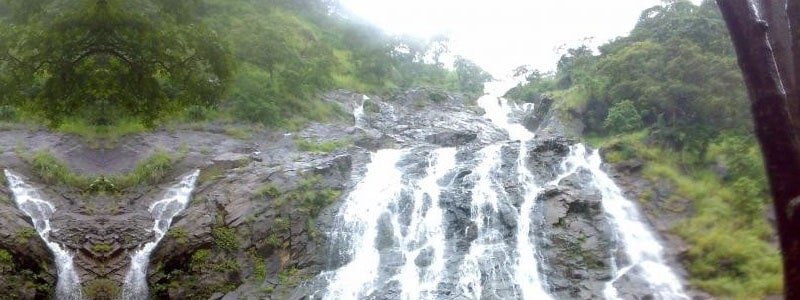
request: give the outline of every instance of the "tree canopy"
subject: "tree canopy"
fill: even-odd
[[[71,1],[38,0],[34,1],[8,1],[8,12],[0,46],[3,99],[6,104],[16,105],[40,115],[52,125],[58,125],[65,117],[78,116],[91,119],[93,123],[102,124],[122,116],[138,118],[148,125],[160,117],[189,105],[214,106],[222,94],[232,74],[232,68],[229,48],[210,30],[200,23],[195,22],[185,9],[176,9],[192,1],[147,1],[91,0]]]

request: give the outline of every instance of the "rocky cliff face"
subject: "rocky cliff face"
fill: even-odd
[[[148,274],[151,296],[160,299],[297,299],[318,297],[327,282],[318,275],[341,266],[345,260],[332,250],[330,232],[343,199],[363,176],[372,151],[384,148],[413,149],[414,155],[407,156],[400,164],[409,182],[424,176],[430,152],[437,147],[457,147],[456,167],[445,176],[450,183],[441,196],[446,232],[448,265],[458,266],[469,254],[470,246],[480,235],[469,203],[477,180],[473,173],[481,159],[476,153],[490,144],[500,143],[502,161],[500,174],[512,174],[519,154],[519,142],[504,142],[508,135],[489,122],[471,100],[458,95],[426,90],[411,90],[383,98],[342,91],[331,92],[324,98],[350,112],[363,105],[360,121],[344,124],[313,124],[296,133],[258,132],[249,140],[238,140],[213,131],[177,130],[128,138],[112,149],[75,151],[75,137],[21,130],[0,132],[0,168],[13,168],[36,182],[36,173],[13,150],[20,140],[27,152],[47,147],[83,173],[126,173],[136,165],[118,157],[142,158],[159,147],[181,155],[166,178],[176,178],[197,167],[202,171],[189,206],[174,219],[171,228],[152,255]],[[153,239],[147,205],[162,196],[171,179],[149,187],[136,187],[119,194],[92,194],[60,186],[42,186],[44,192],[60,209],[53,222],[60,232],[52,237],[75,253],[75,262],[83,282],[84,296],[93,299],[112,299],[117,296],[134,250]],[[535,199],[538,216],[531,225],[537,234],[542,264],[536,266],[547,280],[549,292],[558,298],[602,298],[604,285],[611,277],[613,236],[596,189],[587,185],[586,174],[579,171],[548,187]],[[13,258],[7,262],[0,251],[0,289],[11,291],[20,299],[48,298],[55,276],[49,251],[36,236],[30,236],[31,224],[15,207],[5,186],[0,191],[0,247]],[[543,99],[536,110],[521,110],[514,118],[542,137],[526,146],[529,152],[525,167],[544,182],[555,178],[579,127],[560,120]],[[498,216],[490,221],[500,236],[511,242],[519,225],[515,215],[523,199],[512,175],[505,175],[503,191],[512,201],[498,207]],[[482,285],[495,291],[495,299],[518,296],[519,286],[501,277],[484,278]],[[458,270],[449,270],[437,291],[437,297],[468,297],[458,289]],[[388,280],[369,299],[396,299],[401,292],[397,281]],[[381,276],[391,277],[399,273],[403,260],[384,261]],[[635,284],[622,288],[630,297],[641,298],[650,295]],[[425,250],[414,261],[425,266],[432,252]]]

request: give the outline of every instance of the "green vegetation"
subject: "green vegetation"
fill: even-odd
[[[631,34],[602,45],[598,56],[585,46],[568,50],[559,62],[556,73],[529,72],[528,83],[510,91],[508,96],[525,101],[533,101],[544,95],[555,99],[554,106],[564,116],[580,119],[586,126],[586,133],[591,144],[604,148],[606,160],[613,163],[632,159],[644,161],[643,175],[654,183],[665,182],[674,188],[673,194],[660,206],[674,212],[690,212],[691,216],[675,228],[675,232],[688,242],[689,248],[685,261],[694,285],[721,298],[752,299],[780,293],[782,286],[781,256],[772,243],[775,231],[763,216],[769,197],[761,155],[753,136],[748,100],[725,25],[713,1],[705,1],[698,7],[687,1],[671,1],[644,11]],[[651,202],[655,195],[648,194],[640,201]]]
[[[144,132],[148,129],[138,121],[126,119],[119,120],[107,125],[95,125],[88,123],[84,120],[80,119],[70,119],[65,121],[58,126],[58,131],[77,135],[83,138],[91,148],[112,147],[117,144],[120,139],[128,135]]]
[[[96,178],[91,178],[79,175],[73,171],[62,161],[49,152],[43,150],[24,157],[31,165],[34,171],[45,183],[63,185],[75,188],[85,192],[92,193],[115,192],[143,184],[154,184],[162,181],[171,169],[175,159],[173,155],[163,150],[158,150],[139,164],[130,173],[110,177],[100,176]]]
[[[16,232],[16,238],[18,243],[22,245],[28,244],[29,243],[31,238],[36,237],[38,234],[34,228],[30,227],[25,227]]]
[[[280,192],[276,186],[272,183],[268,183],[264,185],[257,189],[254,196],[257,197],[265,197],[274,198],[272,199],[279,197],[281,193]]]
[[[231,53],[214,31],[200,23],[193,22],[198,16],[189,1],[143,1],[99,0],[72,1],[43,0],[39,1],[7,1],[0,7],[3,17],[1,52],[4,63],[0,67],[3,105],[14,105],[40,117],[55,128],[67,117],[78,117],[89,121],[95,125],[108,125],[121,116],[135,117],[148,126],[155,120],[189,105],[212,106],[224,92],[226,83],[232,74]]]
[[[321,176],[310,176],[301,181],[295,189],[284,193],[276,199],[276,205],[281,206],[290,203],[299,203],[300,210],[311,218],[315,218],[323,209],[335,201],[341,195],[341,191],[329,188],[325,188],[321,186]],[[276,218],[276,224],[279,222]]]
[[[116,298],[120,294],[121,290],[117,283],[115,281],[108,279],[101,278],[99,279],[95,279],[85,283],[83,291],[85,296],[89,299],[112,299]]]
[[[252,262],[253,270],[253,275],[256,280],[262,281],[266,279],[267,275],[267,268],[265,260],[258,255],[254,250],[249,250],[248,254]]]
[[[138,165],[132,171],[127,174],[116,177],[110,180],[117,183],[118,188],[126,188],[136,186],[142,184],[155,184],[162,181],[171,169],[174,161],[174,156],[167,152],[162,150],[157,150],[146,159]]]
[[[298,149],[302,151],[318,153],[324,154],[336,151],[336,150],[348,147],[352,145],[352,141],[345,139],[340,140],[318,141],[312,141],[305,139],[297,139],[296,142]]]
[[[84,0],[78,1],[38,0],[0,2],[0,116],[0,121],[16,121],[20,115],[30,116],[55,128],[86,137],[88,141],[111,140],[177,118],[184,122],[202,122],[212,120],[259,123],[271,127],[298,128],[310,120],[331,121],[343,117],[338,106],[321,101],[320,93],[336,88],[375,93],[422,86],[477,92],[482,81],[490,77],[470,61],[458,57],[453,72],[440,59],[448,50],[448,39],[441,35],[426,40],[403,36],[389,36],[339,9],[335,1],[202,0],[184,1],[149,0],[135,1],[109,0]],[[229,134],[239,137],[250,136],[238,127],[232,127]]]
[[[601,145],[606,151],[607,160],[611,162],[638,159],[645,161],[644,176],[654,182],[665,180],[675,189],[665,204],[665,209],[681,213],[691,207],[694,212],[692,217],[677,226],[675,232],[686,240],[691,247],[686,257],[693,284],[713,294],[742,299],[760,298],[764,295],[779,293],[782,287],[782,269],[779,251],[770,242],[775,231],[764,217],[763,211],[768,200],[764,183],[752,179],[764,180],[758,148],[752,141],[739,140],[739,137],[727,137],[711,145],[708,162],[718,159],[729,167],[728,176],[721,176],[704,164],[689,164],[682,162],[692,155],[658,147],[650,147],[647,142],[648,132],[644,131],[610,138]],[[690,199],[690,203],[682,203],[679,199]]]
[[[2,272],[9,271],[14,269],[14,263],[12,255],[7,251],[4,249],[0,249],[0,272]]]
[[[188,243],[188,233],[185,228],[179,227],[174,227],[169,229],[167,235],[175,240],[177,244],[184,244]]]
[[[209,261],[212,252],[208,249],[202,249],[195,251],[192,255],[190,259],[190,267],[192,271],[199,272],[205,268]]]
[[[37,175],[47,184],[58,184],[76,187],[83,189],[89,186],[89,179],[79,175],[70,170],[66,164],[54,156],[49,152],[43,150],[34,153],[30,156],[26,158]]]
[[[212,237],[213,235],[215,245],[221,249],[229,252],[234,251],[239,249],[240,243],[237,235],[235,230],[231,228],[222,226],[221,227],[217,227],[212,230]]]
[[[111,244],[105,243],[97,243],[99,244],[95,244],[92,246],[92,250],[95,252],[103,254],[111,252],[113,248]]]
[[[299,273],[299,269],[295,267],[289,267],[278,273],[278,279],[280,284],[285,285],[292,286],[296,286],[302,278],[300,278]]]

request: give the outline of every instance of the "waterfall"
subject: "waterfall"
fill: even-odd
[[[477,101],[491,123],[508,133],[508,139],[489,144],[471,154],[472,149],[438,148],[429,151],[423,146],[400,150],[380,150],[372,154],[366,171],[340,207],[329,235],[332,245],[332,269],[320,275],[327,287],[319,291],[324,299],[548,299],[557,293],[540,272],[546,264],[540,253],[536,229],[544,219],[537,202],[546,187],[558,186],[563,180],[580,171],[590,174],[588,181],[600,191],[602,206],[619,248],[629,257],[630,265],[612,267],[611,278],[602,292],[609,299],[619,299],[613,283],[628,272],[642,278],[657,299],[687,298],[678,277],[664,262],[659,242],[639,216],[634,204],[623,197],[621,191],[600,167],[601,162],[597,150],[590,154],[579,144],[572,146],[568,156],[561,162],[561,171],[548,181],[536,177],[527,165],[530,158],[529,145],[537,136],[513,119],[514,114],[534,112],[534,104],[512,104],[502,96],[515,83],[496,82],[485,84],[486,94]],[[357,127],[362,126],[363,106],[353,109]]]
[[[582,158],[576,163],[591,172],[594,186],[598,188],[603,198],[602,202],[603,207],[616,230],[621,245],[630,262],[628,266],[615,266],[616,271],[612,280],[608,282],[605,292],[606,298],[615,299],[619,298],[613,283],[628,272],[638,269],[641,276],[645,279],[654,295],[661,299],[690,299],[683,290],[681,282],[676,274],[664,261],[662,247],[658,240],[643,221],[635,204],[623,196],[622,192],[612,179],[601,169],[602,160],[597,149],[587,156],[583,145],[579,144],[574,146],[575,157]]]
[[[538,270],[539,266],[537,259],[538,255],[535,242],[531,237],[531,225],[534,215],[534,206],[536,197],[541,190],[541,187],[526,166],[528,155],[527,142],[532,140],[536,136],[520,124],[512,122],[508,117],[512,110],[508,103],[507,99],[503,98],[504,93],[513,85],[509,82],[495,82],[486,84],[487,94],[478,100],[478,105],[486,111],[486,116],[497,126],[503,129],[508,133],[511,140],[519,141],[519,152],[516,163],[517,181],[522,187],[523,202],[520,207],[516,237],[517,241],[517,261],[514,267],[515,280],[520,287],[523,299],[546,299],[550,298],[546,291],[546,282],[541,278]]]
[[[50,232],[56,232],[52,228],[49,220],[56,210],[54,205],[42,199],[36,189],[24,182],[22,178],[7,170],[3,171],[14,196],[14,200],[18,208],[31,218],[35,229],[44,242],[54,255],[57,271],[57,281],[55,298],[61,300],[74,300],[83,299],[81,288],[80,278],[74,269],[73,260],[73,255],[56,243],[49,240]]]
[[[180,182],[169,189],[162,200],[157,201],[150,205],[149,210],[155,221],[153,225],[153,231],[156,239],[146,244],[131,256],[131,266],[124,280],[122,298],[128,300],[149,299],[149,294],[147,280],[147,270],[150,255],[157,245],[159,241],[163,238],[170,226],[173,218],[185,208],[189,200],[199,174],[199,170],[196,170],[190,174],[183,177]]]
[[[364,95],[363,94],[361,103],[359,105],[355,105],[354,110],[353,108],[353,113],[355,125],[356,128],[364,128],[364,105],[366,101],[370,99],[368,96]]]
[[[471,218],[478,228],[477,237],[471,243],[458,272],[459,282],[459,287],[462,293],[476,299],[481,299],[485,290],[493,298],[500,299],[503,295],[497,295],[491,286],[485,287],[486,282],[513,282],[515,274],[510,271],[514,268],[513,253],[514,249],[505,242],[503,231],[498,228],[499,218],[498,213],[500,205],[508,205],[508,195],[500,188],[502,184],[495,176],[499,171],[501,160],[501,144],[494,144],[483,149],[478,153],[480,161],[473,174],[476,179],[475,185],[472,190]],[[486,275],[483,270],[491,270]],[[488,279],[483,281],[484,276]]]
[[[445,244],[444,224],[443,220],[444,214],[439,204],[439,197],[442,187],[439,182],[456,164],[456,148],[442,148],[437,150],[432,154],[425,176],[414,189],[413,210],[408,228],[405,235],[399,235],[401,227],[395,216],[394,224],[396,237],[399,241],[405,262],[398,277],[401,287],[403,299],[415,299],[419,297],[427,299],[434,299],[432,291],[435,291],[444,271],[446,259],[444,256]],[[421,255],[431,255],[429,266],[419,266],[416,259]]]
[[[346,238],[352,246],[345,249],[347,257],[351,259],[347,264],[327,275],[330,279],[325,299],[353,299],[367,297],[377,288],[376,282],[396,282],[400,284],[401,299],[435,299],[435,290],[445,270],[445,237],[443,225],[443,212],[439,204],[439,196],[443,186],[442,178],[455,167],[456,150],[452,148],[439,148],[431,153],[424,177],[418,180],[404,180],[402,171],[396,166],[408,152],[399,150],[381,150],[375,153],[364,177],[350,194],[341,208],[337,217],[341,222],[334,231],[334,239]],[[395,274],[387,275],[381,274],[382,248],[401,256],[402,262]],[[411,194],[408,210],[402,209],[405,192]],[[383,245],[378,245],[378,240],[387,240]]]
[[[343,249],[351,261],[337,270],[332,274],[327,292],[325,297],[335,299],[339,298],[352,299],[365,296],[374,291],[374,282],[379,278],[380,254],[374,244],[378,236],[377,219],[381,214],[386,213],[390,202],[399,197],[402,186],[402,173],[396,166],[404,152],[399,150],[388,149],[378,151],[371,156],[372,161],[367,167],[367,171],[363,178],[349,195],[340,209],[337,218],[340,222],[333,231],[333,240],[341,240],[352,246]]]

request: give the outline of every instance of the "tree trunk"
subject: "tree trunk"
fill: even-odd
[[[761,10],[761,14],[767,21],[760,19],[750,2],[746,0],[717,0],[731,35],[751,101],[752,112],[755,122],[755,131],[763,152],[776,214],[781,247],[784,260],[784,282],[786,299],[800,299],[800,208],[800,132],[796,129],[793,118],[800,120],[800,112],[797,108],[799,102],[794,88],[796,80],[795,64],[798,51],[793,39],[797,34],[790,30],[791,13],[787,13],[783,1],[766,0],[758,6]],[[790,7],[797,4],[798,0],[788,0]]]

